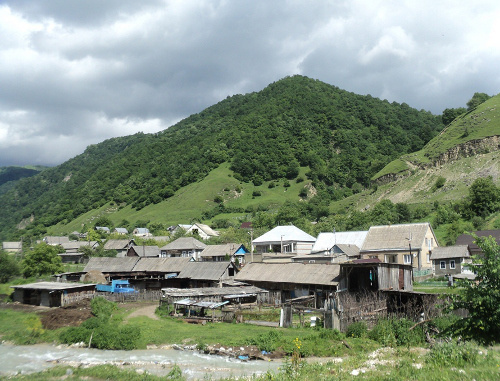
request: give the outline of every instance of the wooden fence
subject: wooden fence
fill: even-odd
[[[150,301],[159,302],[161,297],[161,290],[145,290],[135,293],[119,293],[95,292],[85,292],[62,295],[61,306],[66,306],[80,301],[86,299],[92,299],[96,297],[102,297],[110,301],[123,303],[126,302],[131,302]]]

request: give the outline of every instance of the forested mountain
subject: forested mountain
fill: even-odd
[[[425,111],[418,111],[405,104],[391,103],[368,96],[360,96],[321,82],[300,76],[294,76],[277,81],[259,92],[229,97],[221,102],[202,111],[157,134],[143,134],[111,139],[89,147],[80,155],[56,167],[48,169],[33,177],[20,180],[15,189],[0,197],[3,208],[0,229],[2,239],[43,232],[44,228],[62,221],[70,221],[82,214],[110,202],[131,205],[137,210],[169,198],[179,189],[202,179],[213,169],[226,161],[239,181],[258,184],[274,179],[295,179],[301,167],[308,167],[307,176],[324,199],[335,200],[361,190],[370,185],[370,179],[388,163],[404,154],[418,151],[444,128],[441,118]],[[16,227],[23,220],[31,222],[21,231]]]

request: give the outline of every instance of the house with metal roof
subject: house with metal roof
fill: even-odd
[[[431,258],[433,265],[433,271],[435,276],[444,276],[451,275],[456,278],[474,278],[474,272],[472,266],[472,260],[468,245],[453,245],[455,246],[439,247],[435,248],[431,254]]]
[[[95,230],[106,233],[106,234],[110,234],[111,231],[110,231],[109,227],[96,226],[95,229]]]
[[[208,245],[200,254],[200,261],[210,261],[214,262],[231,260],[229,261],[234,262],[238,258],[238,264],[244,264],[245,260],[245,254],[250,253],[243,244],[229,243],[218,245]]]
[[[315,263],[339,263],[360,258],[360,249],[363,244],[368,231],[355,231],[351,232],[323,232],[319,234],[314,244],[310,254],[298,256],[292,258],[292,262]]]
[[[181,237],[160,248],[161,257],[192,257],[195,261],[199,260],[199,256],[202,251],[208,246],[200,241],[192,237]]]
[[[148,237],[152,236],[148,228],[135,228],[132,233],[134,236],[143,237]]]
[[[416,269],[431,269],[432,267],[430,256],[433,250],[439,246],[435,234],[429,222],[421,223],[375,226],[370,227],[360,251],[361,258],[376,258],[385,263],[410,264]]]
[[[214,230],[209,226],[204,224],[198,223],[196,223],[192,225],[186,230],[186,234],[194,234],[198,235],[201,239],[206,240],[213,237],[218,237],[220,233]]]
[[[252,244],[254,248],[254,260],[257,262],[291,262],[291,258],[298,255],[305,255],[310,254],[316,238],[306,233],[293,225],[287,226],[278,226],[253,240]]]
[[[118,227],[114,229],[113,232],[114,233],[122,235],[128,235],[128,230],[126,228]]]

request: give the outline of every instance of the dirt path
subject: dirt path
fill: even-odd
[[[144,306],[137,309],[130,314],[126,317],[125,321],[127,321],[132,318],[139,316],[145,316],[150,318],[154,320],[159,320],[159,318],[155,313],[156,308],[159,307],[157,303],[149,305],[145,306]]]

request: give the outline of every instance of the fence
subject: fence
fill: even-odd
[[[64,306],[78,302],[85,299],[92,299],[96,297],[102,297],[110,301],[117,302],[131,302],[150,301],[159,302],[161,295],[161,290],[145,290],[135,293],[118,293],[96,292],[85,292],[62,295],[61,306]]]

